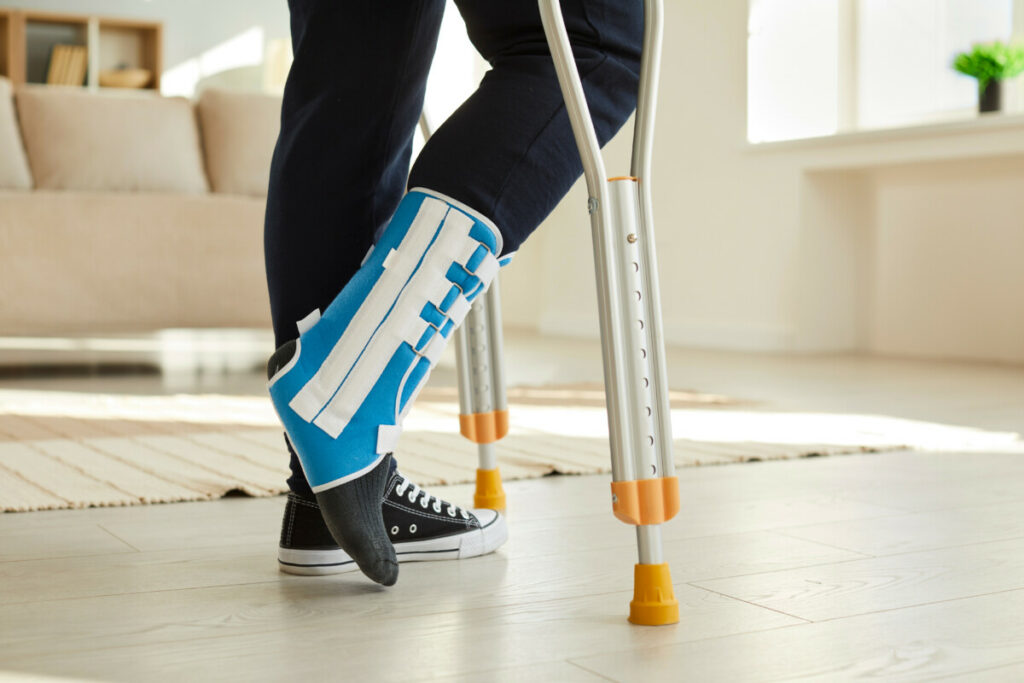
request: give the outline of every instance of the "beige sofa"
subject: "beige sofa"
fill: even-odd
[[[124,94],[92,94],[76,89],[26,85],[12,94],[9,83],[0,78],[0,335],[109,333],[141,331],[175,327],[269,327],[269,313],[262,253],[262,228],[269,163],[278,126],[280,102],[277,97],[206,90],[195,105],[186,99]]]

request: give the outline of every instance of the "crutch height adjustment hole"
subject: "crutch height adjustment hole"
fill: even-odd
[[[644,321],[641,319],[637,321],[641,330],[644,329]]]
[[[650,385],[648,378],[646,378],[646,377],[642,379],[644,388],[645,388],[649,387],[649,383]]]
[[[637,301],[640,301],[642,297],[641,292],[638,290],[634,292],[637,298]]]
[[[639,266],[638,262],[633,262],[632,264],[636,273],[637,272],[639,271]]]
[[[657,469],[656,465],[651,465],[652,475],[656,475],[657,473]],[[653,445],[653,438],[651,438],[651,445]]]

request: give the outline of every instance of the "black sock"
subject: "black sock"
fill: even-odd
[[[387,454],[371,471],[355,479],[315,494],[323,519],[336,543],[352,558],[367,577],[386,586],[392,585],[397,581],[398,571],[397,557],[384,525],[381,508],[386,487],[394,467],[391,454]],[[272,378],[294,354],[296,345],[293,340],[284,345],[273,354],[268,363],[268,377]],[[293,492],[302,497],[310,498],[314,495],[305,477],[298,478],[293,467],[293,474],[288,483]],[[294,451],[288,442],[289,450],[294,457]]]
[[[397,557],[384,525],[381,506],[386,486],[390,477],[392,458],[389,453],[372,471],[358,478],[315,494],[322,516],[335,541],[352,558],[367,577],[386,586],[394,585],[399,574]]]

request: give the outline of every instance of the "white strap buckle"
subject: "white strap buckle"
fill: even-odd
[[[300,336],[310,329],[320,320],[321,314],[319,309],[315,309],[296,323]]]
[[[381,455],[389,453],[393,453],[396,449],[402,430],[401,425],[380,425],[378,429],[377,450],[377,454]]]

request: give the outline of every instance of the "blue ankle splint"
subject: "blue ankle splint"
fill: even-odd
[[[293,356],[269,381],[270,395],[314,492],[318,493],[357,478],[374,468],[386,454],[392,452],[400,434],[401,422],[453,332],[467,314],[474,299],[486,290],[499,268],[501,235],[491,221],[449,197],[419,187],[406,194],[380,239],[358,271],[321,316],[317,310],[298,323],[300,334]]]

